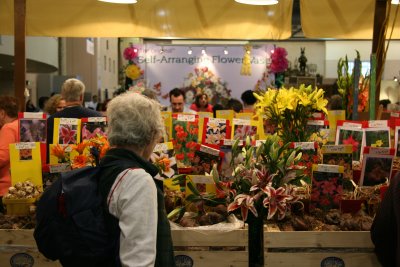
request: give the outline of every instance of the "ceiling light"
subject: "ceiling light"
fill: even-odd
[[[98,1],[111,3],[122,4],[133,4],[137,3],[137,0],[98,0]]]
[[[391,4],[395,4],[399,5],[400,4],[400,0],[392,0],[391,3]]]
[[[229,52],[225,46],[224,50],[224,54],[227,55],[229,54]]]
[[[273,5],[278,4],[278,0],[234,0],[237,2],[242,4],[255,5]]]
[[[190,55],[191,55],[193,51],[192,50],[189,46],[188,52],[186,52]]]

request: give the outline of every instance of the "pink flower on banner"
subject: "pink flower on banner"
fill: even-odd
[[[138,49],[135,47],[131,45],[130,47],[125,48],[123,55],[126,60],[131,61],[138,57]]]
[[[60,127],[60,132],[59,130],[60,137],[62,140],[63,144],[72,144],[76,143],[76,139],[75,138],[77,131],[78,130],[73,130],[71,125],[64,125]]]

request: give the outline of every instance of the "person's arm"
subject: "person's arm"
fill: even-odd
[[[8,125],[5,125],[0,131],[0,169],[8,164],[9,164],[10,157],[9,154],[9,144],[17,142],[16,138],[16,134],[14,129]]]
[[[122,266],[135,267],[147,267],[154,266],[156,255],[157,233],[157,192],[155,184],[152,177],[142,169],[135,169],[122,172],[117,178],[109,193],[109,212],[119,219],[119,226],[121,230],[120,239],[120,257]]]

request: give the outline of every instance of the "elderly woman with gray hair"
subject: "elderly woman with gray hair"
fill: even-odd
[[[171,234],[169,222],[166,216],[163,193],[163,182],[154,178],[159,170],[149,162],[150,155],[161,137],[164,130],[164,126],[160,111],[160,106],[157,102],[137,93],[129,92],[116,97],[109,102],[107,111],[108,119],[108,138],[111,148],[106,154],[101,162],[102,169],[99,178],[99,188],[102,196],[107,196],[105,206],[108,210],[106,220],[109,232],[114,234],[116,245],[115,258],[118,262],[106,266],[154,266],[171,267],[175,266]]]

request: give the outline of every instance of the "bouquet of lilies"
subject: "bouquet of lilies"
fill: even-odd
[[[314,112],[322,112],[327,114],[326,106],[328,102],[324,97],[324,90],[316,88],[314,89],[310,86],[301,85],[300,88],[289,88],[291,89],[282,88],[278,90],[269,88],[264,92],[255,95],[258,100],[256,107],[258,115],[267,119],[271,125],[275,127],[277,133],[281,138],[284,143],[293,142],[301,142],[308,141],[312,133],[312,132],[307,129],[307,122],[312,116]]]
[[[252,212],[255,217],[258,217],[262,209],[267,210],[267,220],[271,219],[275,217],[279,220],[283,219],[291,210],[291,204],[300,201],[294,183],[302,184],[300,182],[303,176],[301,171],[304,167],[297,165],[301,158],[302,154],[299,150],[290,148],[290,143],[283,145],[277,135],[271,135],[257,148],[251,145],[250,138],[247,138],[245,146],[239,147],[238,139],[232,147],[232,159],[231,163],[234,168],[234,180],[224,183],[219,181],[218,172],[214,171],[212,173],[217,189],[217,195],[221,196],[225,195],[228,201],[228,211],[231,212],[240,209],[243,221],[247,221],[248,211]]]

